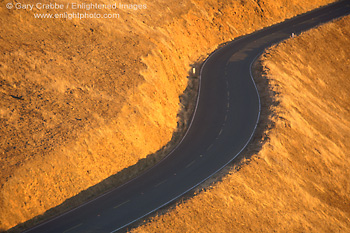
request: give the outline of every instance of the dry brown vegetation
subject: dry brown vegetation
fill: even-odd
[[[262,57],[260,63],[263,67],[264,77],[256,78],[260,86],[267,78],[269,90],[261,95],[269,94],[277,105],[270,105],[270,130],[263,133],[266,142],[260,151],[245,161],[246,165],[234,168],[221,181],[205,191],[177,206],[167,214],[155,217],[147,224],[133,230],[132,232],[302,232],[350,232],[350,187],[349,183],[350,171],[350,101],[350,15],[340,20],[309,31],[293,39],[288,40],[268,50]]]
[[[333,0],[303,0],[248,1],[199,0],[168,1],[148,0],[146,11],[118,10],[120,19],[52,20],[34,19],[32,11],[6,9],[4,1],[0,3],[0,99],[0,230],[7,229],[41,214],[92,186],[134,164],[148,155],[157,151],[168,143],[177,127],[177,115],[179,108],[179,97],[186,88],[189,67],[215,49],[218,44],[328,3]],[[55,1],[67,4],[67,0]],[[38,1],[30,0],[26,3],[34,3]],[[82,201],[89,197],[82,197]]]

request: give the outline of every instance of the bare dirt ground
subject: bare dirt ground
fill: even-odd
[[[262,98],[263,107],[261,124],[265,125],[264,132],[259,132],[262,138],[255,139],[243,156],[241,163],[225,170],[227,174],[221,180],[197,195],[178,204],[165,214],[153,217],[145,224],[132,230],[132,232],[304,232],[350,232],[350,188],[349,184],[350,170],[350,102],[350,15],[335,22],[327,24],[268,49],[255,66],[255,74]]]
[[[220,44],[234,38],[328,3],[333,0],[315,0],[239,1],[199,0],[167,1],[148,0],[146,10],[115,10],[121,16],[117,19],[35,19],[32,13],[57,13],[47,10],[8,10],[4,1],[0,2],[0,93],[1,97],[0,116],[0,230],[5,230],[38,216],[74,197],[72,202],[54,212],[46,213],[52,215],[78,204],[134,176],[160,159],[164,152],[172,146],[167,144],[177,132],[185,126],[190,113],[184,110],[191,108],[185,102],[193,102],[194,95],[180,97],[186,88],[195,90],[195,81],[188,77],[191,65],[196,65]],[[57,3],[68,4],[68,0],[58,0]],[[112,13],[108,9],[98,13]],[[34,0],[30,0],[26,3],[38,3]],[[116,174],[115,179],[106,179]],[[99,1],[106,4],[110,1]]]

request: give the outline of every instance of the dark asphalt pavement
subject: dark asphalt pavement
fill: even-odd
[[[141,176],[122,186],[80,207],[31,229],[27,232],[69,233],[74,232],[115,232],[181,196],[214,174],[235,158],[246,146],[254,133],[259,117],[260,108],[258,92],[250,74],[250,66],[255,58],[271,45],[287,38],[293,33],[298,34],[319,24],[350,13],[350,1],[343,1],[324,8],[319,9],[235,40],[213,53],[206,61],[201,71],[201,84],[198,105],[191,127],[181,144],[165,159]]]

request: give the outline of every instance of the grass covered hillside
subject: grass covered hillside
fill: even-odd
[[[329,3],[334,0],[299,0],[253,1],[195,0],[170,1],[146,0],[147,9],[118,9],[112,12],[120,15],[114,19],[39,19],[34,17],[33,13],[61,13],[65,10],[18,10],[6,8],[7,1],[0,1],[0,99],[0,230],[6,230],[40,215],[70,199],[66,206],[47,213],[46,217],[74,206],[132,177],[161,158],[162,154],[146,157],[166,146],[176,131],[180,131],[189,115],[182,106],[186,102],[193,103],[194,96],[184,96],[179,98],[187,88],[190,66],[202,60],[220,44],[256,30]],[[112,180],[105,180],[115,174],[123,174]],[[113,10],[96,10],[102,14],[109,13]],[[57,0],[56,3],[68,4],[68,0]],[[36,4],[37,0],[28,0],[26,4]],[[111,3],[107,0],[100,0],[101,5]],[[196,89],[195,85],[189,85],[188,89]],[[83,191],[98,184],[97,188]],[[134,2],[125,0],[126,5]],[[76,11],[84,14],[84,9]]]
[[[261,73],[255,74],[263,101],[262,116],[269,112],[268,119],[262,118],[261,124],[268,124],[261,140],[256,140],[249,148],[251,153],[264,142],[261,149],[243,162],[241,166],[232,168],[222,180],[196,196],[178,205],[166,214],[153,217],[150,222],[133,230],[132,232],[303,232],[350,232],[350,187],[349,183],[350,145],[350,15],[337,21],[318,27],[271,48],[262,55],[260,63],[256,66],[257,70],[262,69],[264,76],[260,77]],[[265,102],[269,99],[273,102]]]

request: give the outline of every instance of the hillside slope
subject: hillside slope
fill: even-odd
[[[350,15],[340,20],[321,26],[271,48],[261,58],[264,76],[257,79],[264,100],[268,94],[274,101],[268,105],[263,101],[263,113],[270,111],[270,124],[264,134],[262,150],[245,160],[241,166],[232,168],[227,176],[207,190],[177,206],[167,213],[151,219],[150,223],[135,229],[131,232],[306,232],[350,232],[350,187],[349,183],[350,171],[350,101]],[[263,87],[266,79],[269,87],[263,91]],[[254,144],[256,148],[260,145],[260,140]]]
[[[234,38],[328,3],[333,0],[253,1],[194,0],[168,1],[148,0],[147,9],[139,10],[118,9],[119,19],[34,19],[33,13],[53,12],[48,10],[34,11],[7,9],[3,1],[0,5],[0,80],[1,84],[0,127],[0,230],[7,229],[41,214],[72,197],[133,165],[150,154],[155,153],[170,141],[178,125],[179,97],[187,87],[189,66],[201,60],[219,44]],[[74,205],[90,198],[95,192],[81,195]],[[56,2],[66,4],[67,0],[60,0]],[[98,2],[107,4],[111,1],[104,0]],[[110,186],[100,188],[99,193]],[[36,3],[36,0],[29,0],[28,3]],[[100,13],[111,13],[102,9]],[[126,179],[135,174],[127,174]],[[142,166],[135,171],[143,170]]]

